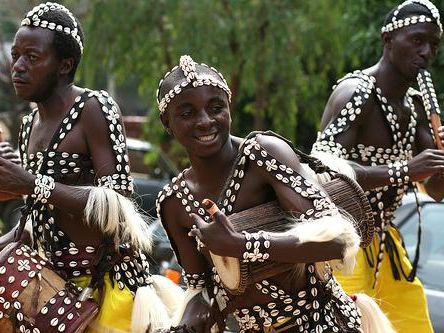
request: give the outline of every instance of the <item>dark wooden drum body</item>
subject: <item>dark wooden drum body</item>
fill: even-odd
[[[42,258],[34,251],[27,246],[20,243],[11,243],[0,252],[0,332],[5,333],[26,332],[39,333],[54,333],[58,332],[73,333],[83,332],[98,312],[98,305],[91,300],[82,302],[78,300],[79,292],[72,284],[68,283],[54,271],[48,261]]]
[[[374,231],[374,219],[370,205],[361,187],[353,180],[341,174],[334,174],[332,179],[323,185],[330,198],[334,202],[341,212],[351,218],[357,231],[361,238],[361,248],[369,245],[373,237]],[[245,263],[236,258],[218,256],[211,253],[213,262],[224,286],[232,295],[241,295],[248,285],[290,270],[296,265],[279,263],[272,261]],[[282,211],[277,201],[273,201],[228,216],[235,230],[240,232],[244,230],[250,232],[255,232],[262,230],[276,232],[288,230],[292,223],[297,223],[296,219]]]

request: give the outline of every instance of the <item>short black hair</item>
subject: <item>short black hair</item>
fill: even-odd
[[[73,80],[78,66],[80,62],[82,53],[79,45],[72,36],[60,31],[54,30],[53,48],[60,59],[73,58],[74,62],[73,68],[69,74],[69,78]],[[40,20],[45,20],[49,22],[52,22],[63,27],[68,27],[72,31],[75,27],[73,20],[67,13],[59,9],[46,11],[40,16]],[[84,46],[84,33],[79,21],[75,18],[77,24],[78,34]]]
[[[414,2],[406,5],[401,8],[396,16],[396,20],[401,20],[413,16],[419,16],[423,15],[429,18],[436,24],[437,24],[436,18],[434,18],[430,10],[426,6],[419,3]],[[399,8],[396,5],[386,16],[384,22],[384,26],[392,22],[392,19],[396,10]]]

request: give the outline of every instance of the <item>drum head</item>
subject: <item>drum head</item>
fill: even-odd
[[[211,257],[214,265],[223,285],[230,293],[236,295],[241,294],[245,291],[246,285],[241,276],[241,267],[239,259],[231,257],[224,257],[216,255],[210,252]]]

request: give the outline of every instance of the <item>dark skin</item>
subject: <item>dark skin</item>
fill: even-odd
[[[15,89],[18,96],[28,101],[37,102],[38,111],[35,117],[29,141],[28,154],[37,152],[46,149],[55,131],[74,103],[75,98],[84,92],[83,88],[75,86],[69,76],[74,62],[72,58],[60,59],[55,52],[52,45],[54,33],[48,29],[38,28],[21,27],[15,37],[11,52],[12,56],[11,73]],[[91,97],[86,103],[80,119],[58,147],[58,151],[90,155],[94,168],[99,176],[114,174],[116,162],[108,135],[108,127],[100,108],[100,103]],[[55,206],[56,223],[72,240],[80,246],[85,245],[99,245],[102,240],[102,233],[82,223],[83,211],[87,201],[89,193],[88,188],[72,186],[57,183],[48,202]],[[0,192],[6,192],[16,195],[29,195],[33,192],[35,176],[29,173],[9,159],[2,156],[0,160]],[[9,233],[3,237],[12,237]]]
[[[184,173],[184,178],[195,199],[201,201],[207,198],[216,202],[228,176],[242,140],[230,134],[231,119],[228,100],[224,91],[214,87],[203,86],[196,88],[188,88],[173,99],[161,119],[165,127],[187,150],[192,166]],[[245,241],[242,234],[234,230],[228,218],[220,212],[214,215],[214,222],[206,223],[196,215],[186,213],[180,201],[175,197],[170,197],[162,203],[162,218],[178,249],[181,264],[188,273],[207,271],[210,262],[208,250],[217,255],[241,258],[244,251]],[[277,180],[265,170],[252,163],[248,168],[234,207],[234,212],[241,211],[269,201],[277,199],[282,209],[296,214],[311,208],[313,204]],[[301,244],[296,236],[292,237],[275,235],[271,239],[270,259],[278,262],[295,263],[316,262],[342,258],[344,244],[336,240],[320,243],[311,243]],[[258,140],[268,151],[280,161],[308,178],[301,169],[299,161],[293,150],[279,139],[271,137],[260,136]],[[188,305],[181,323],[191,325],[199,332],[208,332],[211,321],[202,321],[193,314],[203,309],[194,298]],[[259,292],[254,288],[248,288],[245,294],[235,300],[239,306],[247,307],[256,304],[271,301],[270,297]],[[285,288],[303,288],[305,284],[304,278],[295,282],[290,280],[287,273],[271,278]],[[202,255],[196,248],[195,236],[198,236],[205,245]],[[198,229],[188,233],[193,224],[197,225]]]
[[[381,35],[384,45],[383,55],[378,63],[363,72],[376,77],[376,83],[393,108],[399,122],[401,134],[408,128],[410,110],[404,97],[408,88],[415,85],[417,73],[422,68],[427,68],[435,58],[440,40],[438,27],[432,23],[419,23]],[[429,127],[427,116],[420,100],[414,99],[415,110],[418,115],[418,123],[415,141],[413,145],[414,158],[408,162],[410,180],[415,181],[424,181],[427,192],[436,200],[441,200],[444,196],[444,179],[441,175],[444,171],[444,151],[436,149]],[[375,96],[371,95],[369,99],[362,108],[361,115],[354,121],[349,129],[337,136],[337,141],[348,149],[360,143],[369,146],[388,148],[392,146],[393,140],[385,118]],[[321,132],[334,120],[353,94],[359,80],[349,79],[340,83],[328,100],[321,123]],[[358,181],[365,190],[390,184],[387,165],[373,166],[365,165],[362,161],[356,160],[353,167],[356,172]],[[385,205],[390,204],[395,195],[395,190],[390,192],[381,199]],[[444,143],[444,127],[439,127],[440,138]]]
[[[9,160],[14,163],[19,164],[20,164],[20,160],[19,156],[15,153],[10,143],[3,141],[5,142],[0,142],[0,157]],[[4,201],[19,198],[20,196],[12,194],[13,193],[4,192],[0,192],[0,201]]]

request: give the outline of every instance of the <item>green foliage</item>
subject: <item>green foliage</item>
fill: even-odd
[[[204,62],[217,68],[224,74],[233,92],[232,112],[233,116],[233,133],[243,135],[254,129],[271,129],[293,140],[295,144],[307,150],[313,142],[330,89],[336,80],[348,71],[370,65],[377,61],[381,53],[380,30],[385,14],[399,2],[391,0],[276,0],[272,1],[256,0],[91,0],[87,16],[83,20],[87,41],[81,75],[88,86],[93,86],[109,71],[119,84],[131,79],[137,83],[140,96],[149,96],[146,103],[149,120],[146,130],[146,137],[153,142],[160,143],[184,163],[185,154],[162,129],[158,116],[155,94],[159,80],[167,70],[177,64],[180,55],[189,53],[197,62]],[[441,73],[444,55],[441,51],[434,71],[439,87],[444,88],[444,77]],[[444,8],[444,0],[437,3],[440,8]]]

